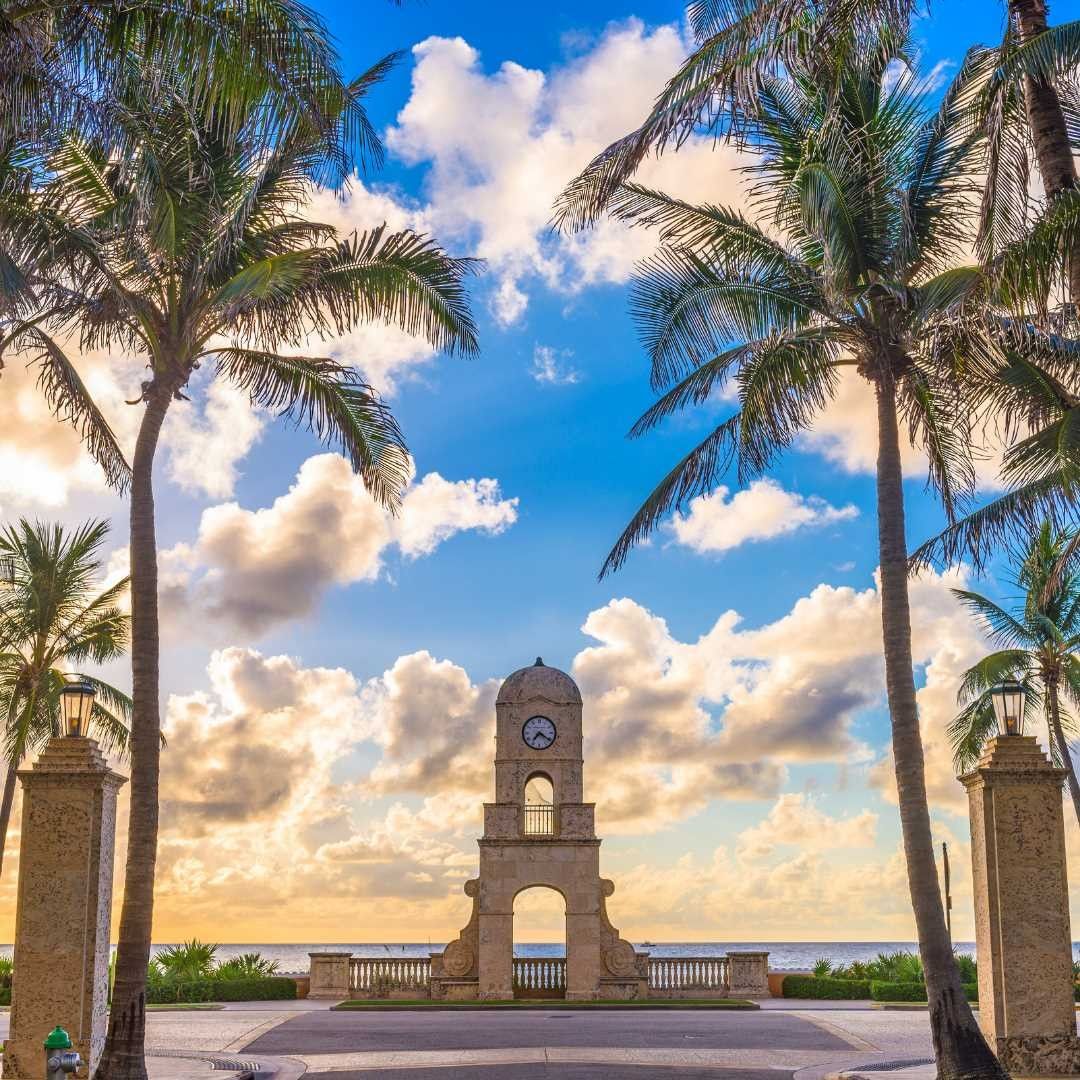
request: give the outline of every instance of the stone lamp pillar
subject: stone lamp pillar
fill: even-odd
[[[1006,1069],[1015,1075],[1080,1074],[1080,1049],[1073,996],[1071,935],[1065,853],[1062,785],[1066,772],[1051,765],[1033,736],[1009,735],[991,739],[974,770],[960,778],[969,795],[977,950],[980,1022],[985,1035]]]
[[[19,772],[23,798],[14,953],[14,973],[10,1035],[4,1048],[4,1079],[38,1080],[42,1073],[44,1040],[57,1024],[65,1029],[92,1075],[100,1057],[106,1034],[111,902],[117,794],[126,779],[110,769],[96,742],[88,737],[53,737],[32,767]]]

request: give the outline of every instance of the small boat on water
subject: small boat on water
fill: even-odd
[[[640,943],[643,947],[654,947],[656,943],[649,941],[644,941]]]

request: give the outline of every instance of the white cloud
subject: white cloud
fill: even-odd
[[[838,509],[817,496],[808,497],[785,490],[773,480],[761,478],[729,498],[729,488],[722,486],[712,493],[692,499],[687,514],[675,514],[670,525],[677,542],[700,553],[728,551],[745,543],[765,540],[807,528],[821,527],[857,517],[858,511],[852,504]]]
[[[706,856],[632,858],[634,848],[619,844],[613,916],[628,933],[635,924],[654,936],[792,937],[811,909],[815,935],[907,939],[911,930],[902,856],[881,843],[873,810],[826,811],[824,799],[783,790],[787,764],[870,762],[874,757],[853,728],[861,711],[883,704],[878,592],[820,585],[775,621],[749,629],[730,611],[696,639],[680,640],[662,618],[627,598],[589,612],[583,630],[592,639],[570,665],[585,698],[586,798],[596,800],[600,836],[639,835],[674,827],[718,802],[757,801],[762,810],[738,831],[710,818],[723,842]],[[463,666],[421,650],[401,656],[381,674],[362,683],[343,668],[306,667],[298,659],[232,647],[212,654],[206,690],[170,698],[166,710],[159,918],[173,938],[212,922],[223,938],[281,927],[282,911],[306,911],[315,900],[330,937],[369,931],[404,940],[419,926],[438,939],[468,916],[459,882],[474,871],[482,801],[492,792],[491,739],[498,679],[473,680]],[[927,667],[927,688],[920,693],[933,808],[962,809],[963,789],[939,767],[937,734],[952,711],[957,672],[982,648],[977,629],[947,591],[963,577],[929,574],[911,583],[915,662]],[[963,896],[965,846],[938,822],[935,832],[951,841],[957,897]],[[884,760],[871,773],[872,786],[889,786]],[[285,922],[302,934],[306,915]]]
[[[0,411],[4,419],[0,435],[0,509],[5,511],[38,508],[58,509],[81,493],[100,496],[108,489],[100,468],[85,451],[74,426],[53,416],[36,384],[38,367],[27,367],[23,356],[7,357],[0,371]],[[68,342],[65,349],[129,458],[143,408],[124,404],[125,398],[137,397],[141,370],[129,360],[100,353],[79,354],[74,343]]]
[[[391,523],[394,541],[405,555],[414,558],[431,554],[437,546],[458,532],[473,529],[496,535],[506,530],[516,520],[518,499],[501,499],[498,481],[491,479],[448,481],[433,471],[425,475],[421,481],[411,486],[403,500],[401,514]]]
[[[497,535],[516,521],[517,499],[501,499],[497,482],[491,479],[448,481],[433,472],[408,488],[397,518],[378,507],[342,456],[322,453],[304,461],[290,490],[267,507],[250,511],[231,501],[203,511],[196,542],[163,551],[162,594],[166,611],[190,625],[209,619],[257,635],[285,621],[312,613],[328,588],[377,578],[389,550],[395,546],[409,559],[426,555],[457,532],[474,529]]]
[[[193,394],[203,400],[201,411],[196,401],[174,402],[163,431],[162,442],[168,453],[168,476],[182,489],[216,498],[225,498],[232,494],[238,475],[238,465],[262,434],[266,421],[265,414],[255,409],[247,395],[225,380],[217,379],[210,382],[202,394],[197,388]]]
[[[532,367],[530,373],[533,379],[538,383],[552,385],[570,385],[578,383],[580,379],[580,373],[567,364],[574,354],[570,349],[558,349],[538,343],[534,348]]]
[[[803,793],[790,792],[781,795],[765,818],[738,835],[738,851],[741,857],[759,859],[772,856],[777,848],[793,846],[804,852],[818,852],[835,849],[870,848],[875,844],[878,815],[868,810],[853,816],[838,818],[829,816]]]
[[[386,137],[390,150],[409,164],[430,164],[428,217],[439,237],[464,237],[491,266],[498,279],[491,303],[494,316],[505,325],[520,317],[527,303],[525,280],[538,277],[550,287],[571,292],[594,282],[625,282],[635,262],[655,247],[651,235],[609,221],[573,238],[552,238],[548,227],[555,197],[598,151],[641,124],[657,93],[685,57],[685,43],[674,25],[649,30],[637,19],[611,26],[589,52],[546,74],[507,60],[490,74],[483,69],[478,51],[461,38],[428,38],[413,48],[416,57],[411,96]],[[682,197],[729,201],[741,199],[734,169],[740,158],[733,149],[694,137],[676,154],[648,161],[638,179]]]

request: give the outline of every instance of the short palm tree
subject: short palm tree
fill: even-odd
[[[958,696],[964,707],[948,726],[958,771],[966,771],[976,763],[988,738],[994,733],[996,724],[990,693],[995,685],[1006,680],[1020,681],[1026,689],[1025,713],[1044,713],[1053,757],[1066,770],[1075,812],[1080,822],[1080,788],[1066,735],[1075,729],[1063,701],[1075,708],[1080,705],[1080,658],[1075,654],[1080,647],[1080,575],[1076,568],[1076,556],[1066,556],[1075,536],[1055,531],[1047,521],[1016,560],[1014,583],[1021,593],[1009,611],[980,593],[964,590],[952,591],[980,622],[998,649],[965,671]],[[1057,572],[1064,558],[1068,565],[1065,574]]]
[[[41,301],[38,312],[13,326],[3,344],[27,355],[52,406],[79,426],[88,447],[117,486],[128,484],[128,464],[57,335],[76,333],[84,346],[125,349],[146,371],[138,397],[143,413],[130,471],[133,703],[131,822],[109,1039],[97,1075],[100,1080],[144,1080],[145,983],[150,950],[158,815],[159,732],[157,568],[152,471],[159,435],[170,406],[203,364],[247,393],[253,403],[314,431],[320,439],[341,448],[374,499],[393,508],[412,466],[392,413],[355,370],[331,359],[299,353],[308,339],[337,336],[359,323],[382,319],[449,351],[475,352],[476,336],[464,285],[474,263],[451,257],[424,236],[379,228],[346,237],[303,216],[299,209],[312,192],[311,176],[326,148],[322,133],[301,125],[283,133],[268,153],[261,138],[262,114],[251,115],[249,137],[224,138],[187,103],[178,100],[168,109],[131,118],[138,129],[130,155],[111,156],[107,142],[64,138],[45,164],[46,182],[31,191],[26,224],[17,227],[21,264],[41,267],[33,286]],[[380,71],[353,86],[360,95]]]
[[[673,510],[716,485],[732,463],[742,479],[760,474],[811,422],[836,391],[841,367],[850,366],[875,393],[878,432],[877,503],[886,683],[904,846],[940,1077],[1002,1077],[1002,1069],[984,1041],[963,994],[946,927],[934,859],[912,661],[900,437],[901,423],[930,459],[930,479],[951,516],[974,487],[968,413],[955,372],[999,349],[983,320],[960,318],[968,310],[982,311],[987,283],[980,268],[957,266],[974,227],[970,201],[981,147],[979,131],[969,122],[968,96],[987,74],[977,63],[966,64],[935,114],[927,115],[911,75],[890,78],[888,41],[859,50],[824,87],[815,70],[793,65],[788,80],[764,79],[757,92],[758,107],[744,117],[756,208],[774,227],[768,232],[728,207],[684,203],[631,183],[619,185],[605,205],[612,215],[631,224],[658,226],[662,248],[640,266],[631,293],[632,313],[652,361],[652,379],[662,395],[631,430],[640,436],[673,414],[708,401],[733,379],[741,407],[673,466],[635,515],[604,563],[603,573],[615,569]],[[565,206],[576,200],[573,184],[563,196]]]
[[[97,586],[102,574],[101,548],[109,531],[107,523],[94,520],[72,531],[23,519],[0,530],[0,733],[3,739],[5,778],[0,811],[0,869],[2,864],[19,763],[61,730],[59,695],[68,675],[88,663],[100,664],[120,658],[126,653],[130,618],[120,605],[129,585],[125,578],[102,590]],[[127,695],[103,680],[83,674],[97,691],[90,718],[97,738],[108,751],[126,750],[131,703]]]

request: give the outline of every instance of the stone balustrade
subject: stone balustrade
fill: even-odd
[[[639,952],[643,981],[647,965],[647,995],[656,999],[768,997],[768,952],[732,951],[723,956],[653,957]],[[426,998],[432,996],[432,959],[428,957],[376,958],[356,957],[344,952],[311,953],[310,997],[343,1000],[347,998],[378,999]],[[566,994],[566,957],[514,957],[513,962],[513,994],[520,998],[559,998]],[[470,993],[465,986],[455,993],[435,996],[475,997],[475,985]],[[438,980],[446,981],[440,970]]]
[[[566,957],[515,957],[513,961],[513,989],[515,998],[565,998],[566,986]]]
[[[648,967],[648,992],[650,997],[665,998],[726,996],[728,992],[728,962],[726,957],[650,957]]]
[[[350,996],[357,998],[387,999],[392,998],[419,998],[428,997],[430,993],[431,957],[381,958],[354,957],[350,958],[349,975]]]

